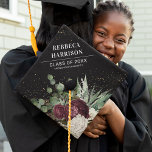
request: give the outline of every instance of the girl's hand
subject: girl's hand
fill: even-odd
[[[109,99],[101,109],[98,114],[99,115],[101,116],[99,117],[104,116],[106,119],[108,124],[112,131],[115,135],[121,144],[122,143],[123,143],[124,130],[125,124],[125,118],[121,111],[120,110],[114,102],[110,99]]]
[[[92,122],[88,124],[88,126],[84,132],[84,134],[91,138],[98,138],[100,134],[101,135],[105,135],[106,134],[105,130],[107,127],[107,123],[104,117],[102,116],[97,115],[93,120]]]
[[[116,110],[118,108],[116,104],[115,104],[110,98],[100,110],[98,114],[98,115],[102,117],[103,116],[107,117],[105,118],[112,116],[110,115],[114,115],[113,114]]]

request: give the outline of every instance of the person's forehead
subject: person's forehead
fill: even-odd
[[[126,16],[122,13],[116,12],[110,12],[106,13],[102,15],[97,18],[94,24],[95,24],[94,27],[96,28],[100,28],[102,27],[109,31],[110,31],[114,34],[125,34],[126,36],[130,36],[130,23]]]
[[[101,24],[104,25],[111,27],[113,26],[117,27],[121,27],[119,28],[126,30],[130,29],[130,22],[128,18],[122,13],[118,12],[107,12],[97,17],[94,23],[95,28],[96,26],[100,26]]]
[[[115,11],[108,11],[98,16],[95,21],[95,25],[97,23],[112,22],[115,22],[127,24],[129,23],[129,20],[123,13]]]

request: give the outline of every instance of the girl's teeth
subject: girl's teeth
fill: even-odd
[[[111,58],[107,55],[102,53],[102,55],[109,59]]]

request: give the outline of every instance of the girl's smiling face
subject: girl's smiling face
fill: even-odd
[[[94,48],[98,51],[103,55],[116,64],[117,63],[121,60],[126,50],[131,34],[131,27],[128,19],[123,14],[116,11],[112,12],[107,12],[97,17],[96,18],[94,22],[93,40],[93,44]]]

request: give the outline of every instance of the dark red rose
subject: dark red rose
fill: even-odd
[[[66,115],[65,110],[65,106],[64,106],[60,104],[59,105],[55,105],[53,111],[54,115],[57,119],[61,119],[65,118],[65,113]]]
[[[79,99],[74,99],[76,100],[72,100],[71,103],[71,119],[77,115],[78,114],[80,114],[86,118],[89,118],[89,108],[85,102],[83,100]],[[68,111],[69,106],[67,103],[66,108],[66,119],[68,119],[68,113],[69,109]]]

